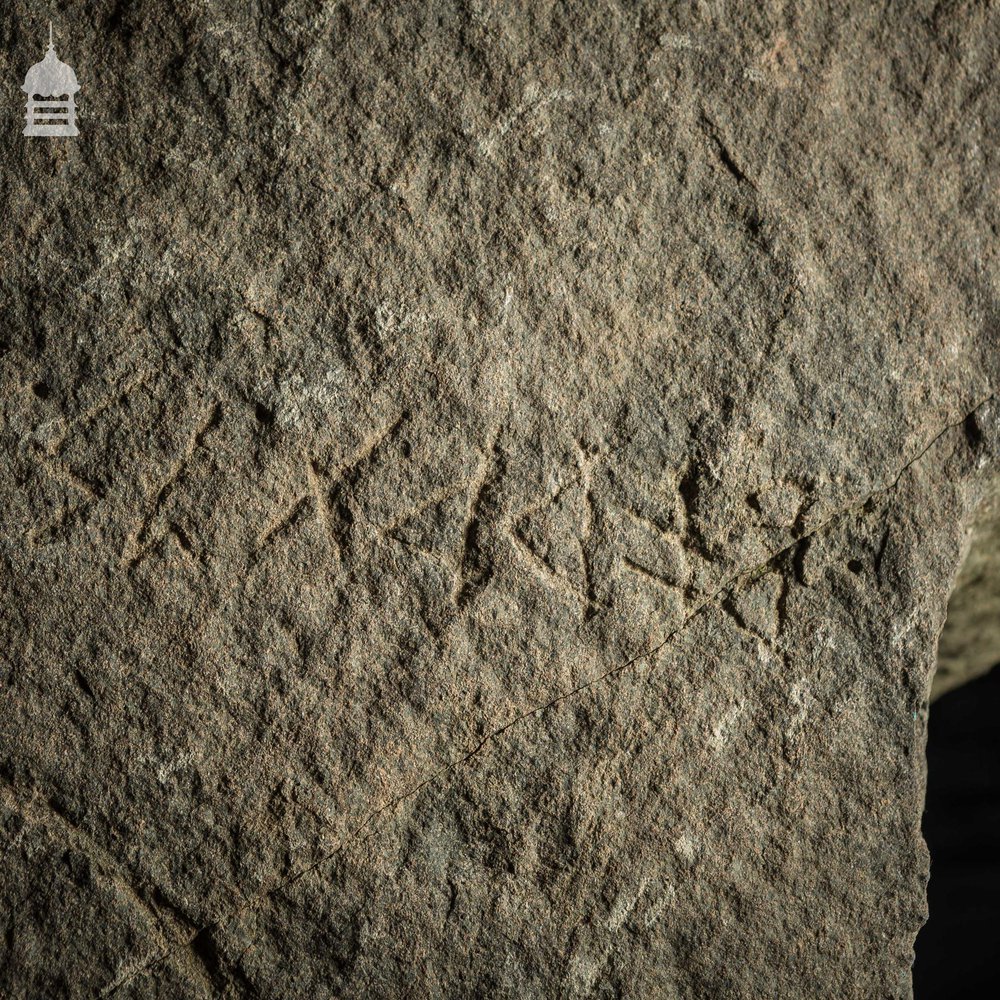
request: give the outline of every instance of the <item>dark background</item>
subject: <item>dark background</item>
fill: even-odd
[[[930,709],[927,753],[928,783],[923,829],[931,856],[931,876],[929,888],[929,921],[917,937],[914,976],[914,1000],[977,998],[998,995],[997,956],[1000,952],[1000,669],[994,668],[990,673],[942,696]]]

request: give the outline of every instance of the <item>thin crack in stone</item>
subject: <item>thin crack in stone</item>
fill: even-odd
[[[549,710],[628,671],[637,664],[657,655],[707,609],[726,596],[732,595],[742,582],[780,561],[804,541],[831,527],[875,497],[893,492],[907,472],[923,459],[948,433],[962,426],[970,417],[994,400],[995,393],[991,392],[958,420],[951,422],[938,432],[910,459],[902,466],[891,481],[831,515],[813,529],[801,535],[749,569],[741,569],[732,574],[727,582],[707,597],[658,643],[596,677],[520,714],[489,733],[474,747],[459,757],[443,765],[409,789],[372,811],[332,849],[313,862],[259,893],[227,916],[200,927],[189,939],[176,946],[191,949],[196,939],[226,926],[243,914],[254,911],[259,904],[276,893],[300,881],[327,864],[383,815],[395,809],[444,777],[473,760],[490,744],[528,719],[545,714]],[[109,996],[135,978],[167,960],[176,949],[169,948],[123,979],[105,988],[101,996]]]

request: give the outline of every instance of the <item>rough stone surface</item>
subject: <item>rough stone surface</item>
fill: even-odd
[[[6,997],[666,997],[909,997],[913,938],[924,916],[927,858],[920,835],[926,714],[938,634],[976,512],[997,476],[1000,363],[1000,22],[995,6],[974,3],[812,4],[464,2],[68,2],[52,8],[58,51],[78,74],[78,140],[22,140],[19,83],[43,51],[49,11],[15,0],[0,11],[2,274],[0,278],[0,566],[0,994]]]
[[[932,699],[984,673],[1000,662],[1000,483],[996,483],[975,514],[968,539],[968,550],[949,602],[947,619],[938,646],[937,667],[933,678]]]

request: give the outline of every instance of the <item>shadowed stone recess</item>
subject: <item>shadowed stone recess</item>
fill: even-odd
[[[45,41],[48,13],[16,0],[0,10],[0,69],[12,131],[0,146],[0,916],[0,996],[18,998],[664,997],[909,998],[913,940],[925,916],[926,852],[920,835],[926,719],[937,648],[956,574],[976,570],[1000,471],[1000,15],[985,4],[578,3],[73,0],[52,11],[59,54],[77,73],[77,139],[22,139],[22,81]]]
[[[948,605],[948,616],[938,646],[937,668],[933,680],[932,694],[933,698],[984,673],[1000,662],[1000,482],[995,482],[991,493],[976,512],[969,531],[968,549]]]

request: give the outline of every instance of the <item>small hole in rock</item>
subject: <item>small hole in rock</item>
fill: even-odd
[[[863,569],[863,564],[860,560],[854,559],[848,560],[847,566],[850,571],[855,574],[860,574]]]
[[[40,381],[32,384],[32,391],[36,397],[42,400],[48,399],[50,395],[50,387],[45,383]]]
[[[258,421],[262,424],[269,426],[274,423],[274,411],[261,402],[255,403],[255,415]]]

